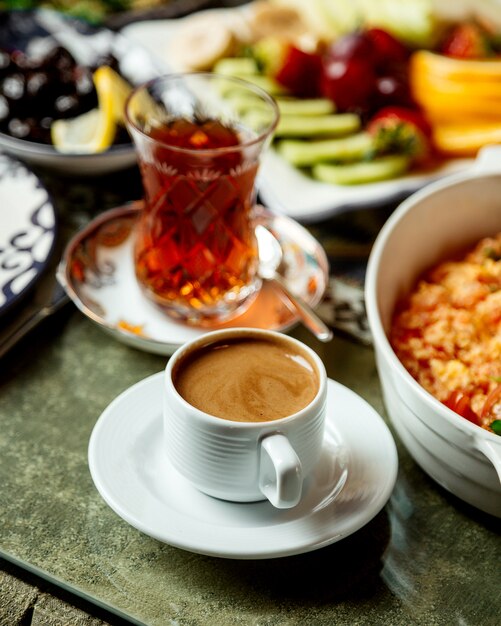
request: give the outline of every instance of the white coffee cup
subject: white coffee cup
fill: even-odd
[[[327,389],[327,377],[323,363],[316,353],[307,346],[293,338],[273,331],[243,328],[236,328],[210,332],[180,347],[169,360],[165,373],[164,406],[163,410],[165,450],[173,466],[200,491],[220,499],[238,502],[249,502],[267,499],[277,508],[291,508],[300,501],[304,479],[315,467],[319,459],[323,440]],[[273,349],[293,354],[293,360],[305,367],[304,388],[314,396],[305,406],[287,416],[263,421],[237,421],[216,416],[195,406],[186,400],[176,388],[178,373],[197,360],[207,351],[241,343],[264,347],[264,352]],[[266,377],[261,378],[261,369],[265,369],[265,363],[252,367],[252,377],[257,373],[258,386],[267,384]],[[231,373],[222,383],[231,385],[233,377]],[[200,379],[194,378],[190,388],[197,387]],[[311,379],[312,371],[316,382],[314,388]],[[282,373],[288,372],[289,359]],[[302,371],[297,376],[294,380],[301,381]],[[284,403],[291,398],[284,393]],[[282,376],[288,385],[288,376]]]

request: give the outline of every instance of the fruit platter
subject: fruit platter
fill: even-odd
[[[330,216],[333,211],[398,200],[430,180],[468,167],[482,145],[501,141],[501,113],[496,105],[501,97],[498,84],[501,77],[501,27],[485,16],[468,13],[452,16],[428,13],[428,3],[417,3],[407,16],[394,2],[382,2],[378,10],[360,0],[350,9],[339,2],[314,3],[331,9],[330,20],[315,19],[316,10],[288,0],[258,0],[237,9],[216,9],[200,12],[178,20],[168,20],[131,25],[123,31],[147,47],[170,71],[210,71],[249,80],[275,96],[281,113],[272,148],[262,168],[260,192],[265,202],[272,208],[306,221]],[[260,115],[250,100],[238,104],[251,115]],[[393,7],[385,14],[383,5]]]

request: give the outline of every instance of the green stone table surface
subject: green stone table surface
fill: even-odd
[[[395,435],[399,457],[399,472],[396,487],[386,507],[364,528],[332,546],[303,555],[264,561],[225,560],[190,553],[153,540],[127,524],[104,503],[92,482],[87,463],[88,440],[96,420],[111,401],[130,385],[164,368],[166,358],[135,350],[115,341],[70,305],[20,343],[0,364],[0,555],[138,624],[175,626],[236,625],[270,626],[274,625],[441,624],[499,626],[501,618],[499,521],[474,510],[445,492],[419,469]],[[329,376],[359,393],[386,419],[372,348],[338,335],[328,346],[317,342],[300,326],[291,333],[312,346],[324,360]],[[58,200],[63,236],[91,217],[78,191],[61,180],[52,190]],[[317,226],[315,233],[367,233],[360,223],[386,219],[386,212],[331,219],[328,225]],[[93,199],[95,212],[112,204],[119,198],[112,193]],[[66,184],[74,195],[61,193]]]

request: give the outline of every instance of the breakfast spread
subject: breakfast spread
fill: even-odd
[[[496,549],[493,515],[501,519],[501,174],[501,146],[485,148],[470,170],[459,159],[500,138],[496,106],[501,45],[479,21],[445,29],[427,9],[433,0],[255,0],[239,8],[190,14],[196,7],[178,0],[80,0],[79,6],[127,7],[166,2],[178,18],[145,26],[151,41],[128,54],[135,38],[107,31],[92,42],[58,18],[46,25],[61,45],[37,61],[20,50],[0,52],[0,147],[18,154],[2,156],[0,254],[3,293],[20,295],[3,320],[0,356],[18,346],[2,380],[2,551],[20,571],[38,571],[93,607],[143,623],[242,623],[261,615],[272,621],[334,623],[342,616],[349,623],[434,623],[457,615],[465,622],[487,623],[494,614]],[[315,308],[338,335],[305,324],[325,346],[305,343],[285,333],[304,320],[300,300]],[[19,341],[68,301],[86,318],[55,317],[30,341]],[[166,34],[179,67],[160,63],[155,47]],[[14,607],[21,620],[37,612],[35,593]],[[423,188],[425,180],[456,168],[467,171]],[[287,215],[296,196],[308,229]],[[47,172],[39,178],[23,168],[24,155]],[[27,256],[34,279],[5,272],[22,266]],[[342,217],[327,222],[335,195]],[[100,47],[111,35],[115,43],[110,57]],[[47,0],[53,6],[70,6],[72,0]],[[271,196],[286,187],[286,202]],[[39,41],[39,25],[25,40]],[[163,357],[165,370],[149,376]],[[44,592],[42,610],[53,604]],[[449,496],[478,509],[482,517]]]
[[[163,52],[176,69],[214,72],[239,77],[262,87],[277,99],[283,117],[276,131],[274,148],[285,161],[314,179],[331,184],[351,185],[394,178],[410,171],[433,169],[443,158],[473,156],[483,144],[499,142],[501,135],[497,103],[501,62],[497,25],[478,20],[455,23],[416,4],[411,21],[405,11],[393,13],[364,1],[345,3],[317,2],[311,10],[292,0],[258,0],[247,5],[244,10],[203,11],[184,18]],[[0,51],[0,131],[13,137],[48,144],[65,153],[99,153],[114,144],[130,141],[118,114],[130,89],[119,76],[100,82],[94,74],[98,66],[88,69],[75,63],[68,51],[60,46],[38,62],[17,50]],[[253,103],[242,100],[240,106],[254,116]],[[118,73],[112,58],[100,63]]]
[[[391,341],[397,355],[410,373],[425,389],[461,416],[488,430],[501,434],[501,232],[495,236],[482,240],[462,258],[442,262],[426,274],[406,301],[400,305],[394,318],[391,333]]]
[[[277,99],[282,115],[273,146],[283,159],[314,179],[327,183],[348,185],[394,178],[410,170],[429,169],[449,157],[474,156],[481,146],[501,140],[501,127],[496,105],[501,62],[497,27],[479,20],[456,23],[416,7],[415,21],[398,12],[395,16],[364,2],[343,3],[343,11],[328,2],[321,2],[322,12],[313,7],[307,12],[300,2],[259,0],[248,5],[246,12],[205,12],[188,17],[169,43],[166,55],[179,70],[208,70],[249,80],[265,89]],[[252,103],[241,101],[242,108],[252,109]]]

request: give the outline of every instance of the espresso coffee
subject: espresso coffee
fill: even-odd
[[[244,422],[261,422],[278,419],[294,414],[308,405],[315,397],[319,388],[319,374],[310,357],[304,352],[284,340],[251,336],[223,339],[190,352],[176,366],[173,372],[173,382],[177,391],[188,403],[204,412],[226,420]]]

